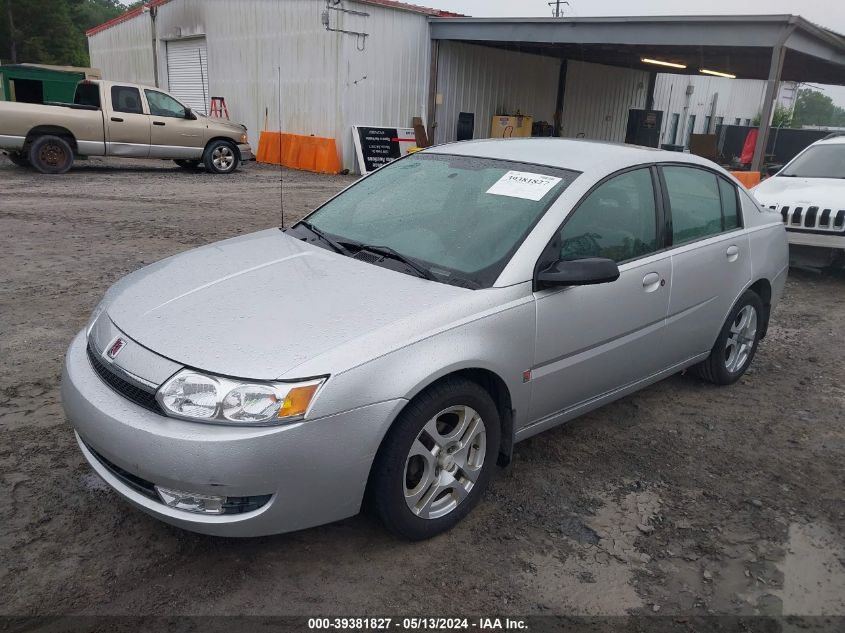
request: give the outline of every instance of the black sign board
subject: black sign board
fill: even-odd
[[[366,174],[388,163],[409,153],[409,150],[417,148],[414,128],[408,128],[365,126],[352,126],[353,137],[359,168],[362,174]]]

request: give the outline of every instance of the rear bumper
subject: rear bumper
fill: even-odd
[[[251,161],[255,160],[255,156],[251,147],[249,144],[239,144],[238,149],[240,153],[241,161]]]
[[[284,426],[244,428],[188,422],[159,415],[132,403],[109,388],[93,370],[87,357],[85,335],[81,332],[73,341],[66,356],[61,394],[65,412],[75,431],[84,457],[103,480],[131,504],[163,521],[195,532],[232,537],[257,536],[297,530],[350,517],[359,511],[373,458],[389,425],[406,401],[398,400],[378,403],[335,415]],[[230,498],[271,496],[257,509],[237,514],[210,515],[193,513],[171,507],[126,482],[132,477],[175,490]],[[131,477],[119,476],[125,470]]]

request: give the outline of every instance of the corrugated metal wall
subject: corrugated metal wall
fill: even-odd
[[[92,66],[101,70],[105,79],[110,80],[115,79],[132,83],[139,83],[152,85],[154,81],[151,20],[148,14],[143,14],[136,18],[120,23],[88,38],[88,43]]]
[[[568,137],[579,137],[624,143],[629,108],[644,108],[648,84],[648,73],[640,71],[570,60],[567,69],[561,136]]]
[[[354,151],[351,140],[351,124],[410,126],[414,116],[426,117],[430,47],[426,16],[417,13],[345,1],[343,7],[368,13],[368,18],[330,11],[331,27],[369,33],[366,39],[325,30],[320,20],[325,3],[313,0],[174,0],[159,7],[157,22],[160,86],[167,88],[167,73],[164,41],[202,35],[207,38],[209,89],[212,95],[225,97],[232,118],[249,126],[251,143],[256,144],[266,118],[268,130],[281,128],[290,132],[336,138],[344,167],[354,169]],[[125,48],[150,49],[150,14],[145,14],[92,36],[89,41],[93,65],[103,69],[105,78],[152,83],[152,68],[145,74],[134,69]],[[281,117],[278,109],[281,92]]]
[[[723,117],[725,123],[733,124],[737,117],[744,123],[746,119],[752,120],[760,112],[765,85],[765,81],[749,80],[734,80],[726,78],[691,75],[658,74],[655,88],[655,109],[664,111],[661,143],[672,143],[672,116],[677,113],[679,122],[676,143],[683,143],[690,116],[696,116],[693,133],[705,133],[705,120],[711,113],[714,95],[718,94],[716,101],[715,118]],[[690,84],[694,87],[692,95],[687,95],[687,88]]]
[[[522,114],[533,116],[535,121],[544,120],[552,123],[556,104],[556,95],[560,62],[554,58],[450,41],[442,41],[438,56],[437,93],[443,95],[443,103],[436,108],[437,128],[434,141],[441,143],[456,140],[458,112],[471,112],[475,114],[474,138],[486,138],[490,136],[492,117],[497,114],[512,114],[519,110]]]

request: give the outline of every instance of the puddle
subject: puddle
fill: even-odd
[[[560,530],[576,551],[562,560],[555,553],[548,551],[527,556],[526,560],[532,572],[524,574],[524,579],[536,596],[539,603],[554,613],[564,613],[573,615],[614,616],[625,615],[645,606],[632,583],[634,572],[650,559],[648,555],[637,550],[634,544],[643,529],[648,529],[660,506],[660,500],[656,493],[648,491],[630,492],[619,502],[603,496],[604,504],[594,516],[583,517],[583,525],[578,526],[567,524]]]
[[[845,616],[845,542],[826,525],[817,523],[804,524],[792,523],[789,528],[789,539],[785,558],[778,566],[783,574],[783,588],[781,596],[784,615]]]

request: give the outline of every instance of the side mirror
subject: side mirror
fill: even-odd
[[[185,119],[190,120],[197,120],[197,116],[196,115],[192,110],[191,108],[186,107],[185,110]]]
[[[620,274],[616,261],[606,258],[585,258],[574,260],[561,260],[556,262],[538,273],[537,280],[541,286],[565,286],[602,284],[612,282],[619,278]]]

